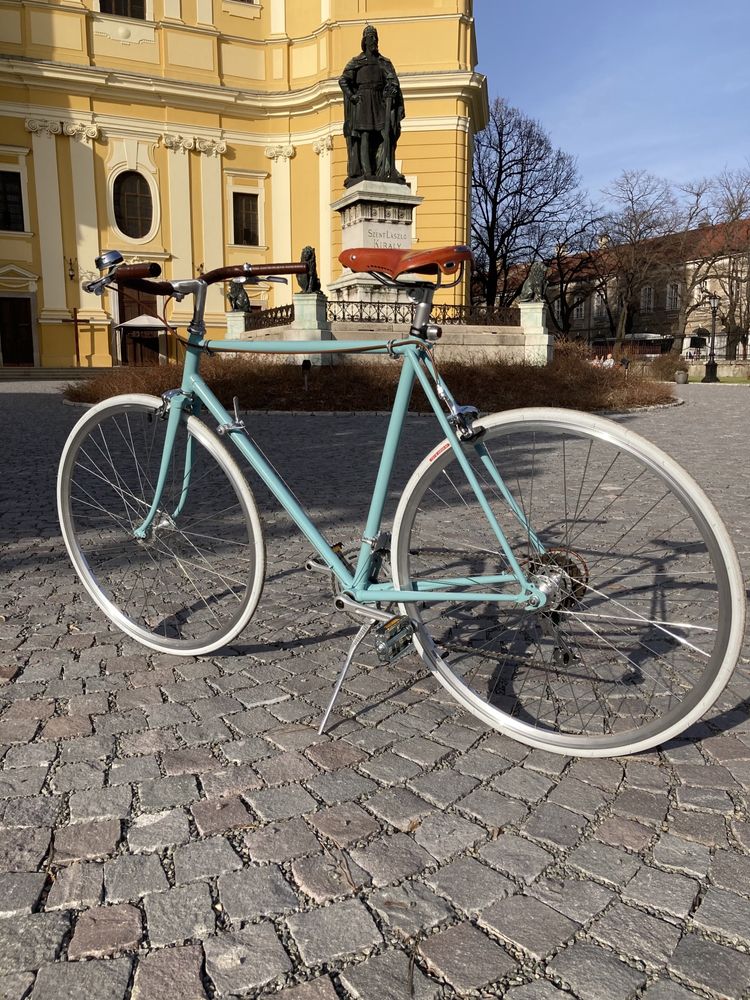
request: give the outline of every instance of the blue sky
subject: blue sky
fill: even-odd
[[[740,168],[750,162],[750,0],[636,0],[613,2],[574,0],[564,5],[548,0],[521,3],[504,0],[474,0],[480,71],[487,75],[490,98],[500,96],[541,122],[555,145],[576,156],[584,185],[595,196],[624,169],[644,169],[679,183],[718,173],[723,167]]]

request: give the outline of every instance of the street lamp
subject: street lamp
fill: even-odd
[[[715,359],[715,345],[716,317],[719,304],[719,297],[714,291],[707,296],[707,300],[711,311],[712,320],[709,352],[709,356],[706,366],[705,376],[701,381],[704,383],[718,383],[720,380],[717,375],[717,363]]]

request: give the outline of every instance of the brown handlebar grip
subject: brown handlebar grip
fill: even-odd
[[[170,296],[174,294],[175,290],[172,284],[167,281],[153,281],[140,278],[130,278],[126,276],[124,279],[119,278],[119,270],[118,268],[117,281],[121,286],[155,295],[163,295]]]
[[[119,265],[116,269],[116,279],[119,281],[134,279],[145,279],[157,277],[161,274],[161,268],[159,264],[155,262],[141,262],[143,263],[125,264]]]

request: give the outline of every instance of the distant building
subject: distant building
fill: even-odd
[[[632,288],[624,348],[632,353],[656,354],[671,350],[678,339],[681,351],[704,355],[713,322],[707,296],[714,291],[718,297],[716,329],[716,356],[722,358],[747,358],[750,317],[750,219],[701,228],[648,240]],[[561,257],[549,267],[547,297],[552,315],[552,326],[604,353],[613,346],[618,312],[618,288],[624,279],[618,272],[620,257],[615,249],[604,244],[590,254]]]
[[[127,260],[159,260],[166,278],[188,276],[223,264],[296,260],[305,244],[315,246],[323,287],[339,276],[340,224],[329,205],[342,195],[347,170],[339,74],[359,48],[368,16],[379,29],[381,50],[397,67],[407,110],[397,151],[398,166],[424,201],[415,214],[414,239],[420,248],[465,241],[468,237],[470,161],[473,135],[487,120],[486,80],[477,72],[472,0],[383,0],[368,4],[339,0],[98,0],[3,0],[0,17],[0,365],[99,366],[131,361],[121,323],[138,316],[159,314],[164,303],[132,292],[99,299],[80,290],[81,280],[92,275],[99,248],[119,248]],[[172,330],[158,337],[145,331],[138,357],[157,361],[178,355]],[[207,319],[213,337],[226,328],[224,290],[219,285],[209,292]],[[291,302],[292,286],[250,290],[252,308]],[[168,307],[167,323],[182,325],[189,317],[187,303]]]

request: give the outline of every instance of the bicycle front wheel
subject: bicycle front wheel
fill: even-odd
[[[565,754],[591,756],[626,754],[652,747],[684,730],[711,706],[723,688],[738,658],[744,627],[744,588],[736,554],[719,516],[701,489],[674,461],[644,439],[610,421],[574,411],[540,408],[505,412],[482,419],[485,436],[463,449],[522,570],[547,596],[547,603],[536,611],[493,600],[404,604],[404,611],[417,623],[416,648],[457,700],[486,723],[530,745]],[[393,541],[395,586],[412,590],[416,581],[468,579],[468,590],[486,595],[519,588],[486,581],[509,572],[509,563],[452,450],[443,442],[421,463],[408,483],[396,514]]]
[[[265,557],[261,525],[254,498],[239,468],[217,437],[195,416],[186,416],[181,422],[170,460],[169,472],[157,515],[145,539],[138,539],[134,533],[150,510],[161,462],[167,423],[158,416],[162,401],[157,397],[135,394],[112,398],[90,409],[73,429],[63,451],[58,477],[58,509],[63,538],[74,566],[88,593],[120,630],[152,649],[180,655],[199,655],[216,650],[237,636],[252,616],[262,591]]]

